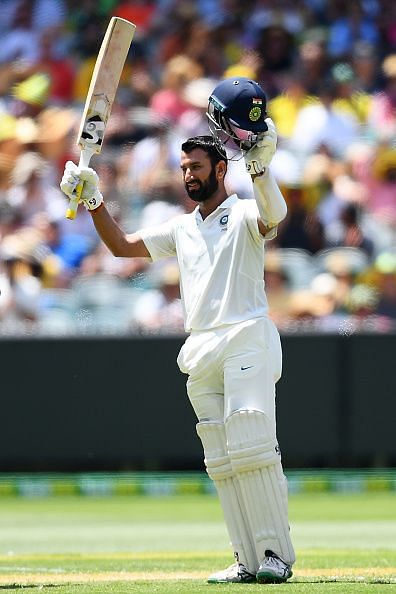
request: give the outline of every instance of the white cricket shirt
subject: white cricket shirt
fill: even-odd
[[[266,316],[269,309],[264,289],[264,245],[265,241],[258,228],[258,208],[254,199],[241,200],[234,194],[228,198],[203,220],[199,211],[199,205],[192,213],[181,215],[159,226],[137,231],[146,246],[153,260],[169,256],[176,256],[179,264],[180,272],[180,287],[185,317],[185,328],[187,332],[207,330]],[[271,239],[274,235],[273,229],[267,237]]]

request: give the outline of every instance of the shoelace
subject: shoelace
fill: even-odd
[[[242,577],[247,576],[251,576],[253,575],[243,564],[239,563],[238,564],[238,575]]]
[[[288,569],[287,565],[283,566],[283,562],[276,557],[274,556],[268,556],[267,559],[267,564],[271,565],[277,569],[278,570],[282,571],[284,575],[286,575],[288,570]]]
[[[275,557],[271,556],[267,558],[267,563],[269,563],[269,564],[277,567],[279,566],[279,562]]]

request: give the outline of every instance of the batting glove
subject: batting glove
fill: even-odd
[[[103,197],[98,188],[99,180],[97,173],[92,168],[86,167],[79,167],[71,161],[67,161],[64,172],[60,185],[60,187],[63,193],[70,198],[75,198],[79,184],[82,184],[82,189],[80,198],[80,202],[84,205],[86,209],[91,211],[97,209],[103,201]]]
[[[270,163],[275,153],[277,144],[277,134],[275,126],[271,118],[266,118],[265,122],[267,122],[268,130],[259,134],[258,140],[255,145],[251,149],[244,153],[244,155],[246,170],[249,174],[254,176],[263,174]]]

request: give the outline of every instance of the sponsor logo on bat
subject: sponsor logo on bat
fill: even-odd
[[[104,135],[105,127],[105,123],[97,113],[86,120],[81,136],[84,140],[88,144],[102,145]]]

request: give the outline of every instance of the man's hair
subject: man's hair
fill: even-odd
[[[208,135],[198,136],[189,138],[183,143],[181,147],[182,151],[188,154],[195,149],[201,149],[208,154],[210,160],[213,168],[218,162],[223,161],[227,164],[228,159],[225,150],[212,136]]]

